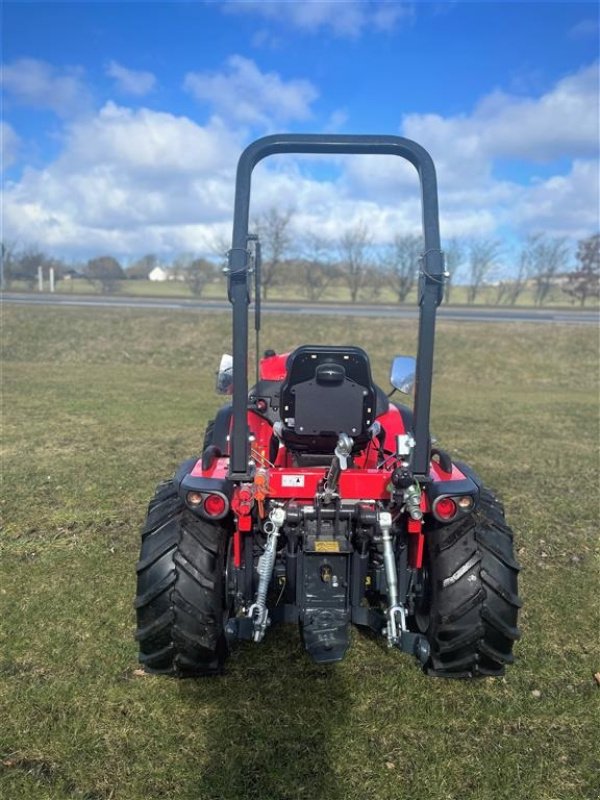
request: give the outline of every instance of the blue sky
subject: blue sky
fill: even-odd
[[[4,237],[34,242],[59,255],[76,258],[107,251],[129,258],[150,251],[168,255],[184,250],[204,252],[229,234],[235,161],[241,148],[255,137],[277,130],[356,133],[396,133],[417,139],[429,149],[438,165],[444,237],[498,236],[509,242],[534,230],[578,238],[598,228],[598,7],[596,3],[500,2],[402,3],[374,2],[53,3],[5,2],[3,12],[3,95]],[[415,176],[391,159],[326,162],[313,159],[275,159],[257,173],[255,208],[294,207],[297,229],[310,228],[333,240],[348,225],[367,222],[377,242],[419,229]]]

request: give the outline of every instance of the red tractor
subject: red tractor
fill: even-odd
[[[442,300],[445,272],[440,246],[435,168],[429,155],[419,144],[396,136],[276,135],[257,140],[241,154],[237,173],[232,246],[229,252],[228,294],[233,310],[233,357],[222,357],[217,389],[233,396],[208,426],[202,454],[183,463],[172,479],[160,485],[149,506],[137,569],[137,633],[141,663],[147,671],[184,677],[221,674],[229,650],[237,640],[262,641],[271,625],[281,622],[298,623],[305,648],[316,663],[341,661],[349,645],[352,623],[387,638],[388,645],[414,655],[429,675],[453,677],[499,676],[511,661],[520,604],[512,537],[500,502],[469,467],[432,446],[429,425],[436,309]],[[368,355],[357,346],[302,345],[290,353],[266,352],[257,365],[256,384],[248,386],[248,315],[251,274],[255,284],[255,331],[260,329],[260,242],[248,233],[251,173],[258,161],[274,153],[393,154],[409,160],[419,173],[422,195],[424,251],[420,264],[419,299],[420,314],[417,358],[396,357],[389,376],[394,389],[414,393],[414,409],[391,402],[387,393],[373,382]]]

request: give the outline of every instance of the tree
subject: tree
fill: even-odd
[[[186,283],[193,295],[199,297],[201,296],[207,284],[211,282],[215,277],[217,273],[215,265],[203,258],[195,258],[188,265],[183,272]]]
[[[290,223],[293,216],[293,210],[280,211],[277,207],[273,207],[255,219],[253,228],[260,238],[262,256],[261,279],[263,298],[267,299],[269,290],[277,283],[280,277],[281,267],[289,253],[291,241]]]
[[[231,238],[221,233],[217,232],[211,235],[207,243],[207,250],[226,265],[227,256],[231,243]]]
[[[578,299],[583,308],[587,297],[600,297],[600,232],[585,239],[579,240],[576,257],[579,264],[579,269],[572,272],[567,276],[567,283],[562,289],[574,299]]]
[[[448,272],[444,287],[444,298],[446,302],[449,302],[454,281],[464,261],[465,255],[465,250],[461,241],[455,238],[448,241],[444,249],[444,258],[446,271]]]
[[[330,256],[332,248],[331,242],[325,238],[317,234],[309,232],[303,238],[301,245],[303,257],[297,264],[303,288],[309,300],[314,302],[321,298],[325,290],[337,275],[336,267],[331,262]]]
[[[13,280],[21,280],[27,283],[28,287],[32,289],[36,286],[38,279],[38,269],[42,268],[44,276],[48,279],[50,268],[54,269],[54,278],[57,282],[62,276],[64,265],[59,260],[47,255],[35,245],[27,246],[20,254],[14,251],[8,253],[8,259],[3,255],[7,262],[4,263],[5,278],[9,283]]]
[[[384,249],[380,257],[380,264],[390,281],[392,289],[396,292],[399,302],[403,303],[415,285],[418,276],[419,262],[423,252],[423,240],[421,236],[415,235],[396,235],[393,242]]]
[[[99,284],[102,291],[108,294],[116,292],[120,287],[120,281],[126,277],[123,269],[119,262],[112,256],[101,256],[88,261],[83,274],[91,281]]]
[[[356,302],[358,293],[365,283],[368,270],[371,265],[370,249],[372,241],[366,225],[362,220],[347,229],[340,239],[338,247],[340,255],[339,272],[349,289],[352,303]]]
[[[499,252],[499,242],[495,240],[484,238],[472,239],[469,246],[468,269],[468,275],[469,283],[467,295],[467,300],[470,305],[475,301],[477,295],[493,269],[496,265]]]
[[[504,281],[500,283],[497,299],[498,304],[504,300],[509,305],[514,306],[521,295],[526,288],[535,270],[535,264],[537,256],[537,249],[540,238],[540,234],[529,234],[521,243],[517,261],[517,270],[515,275],[509,280]]]
[[[388,279],[386,273],[377,262],[372,262],[367,265],[365,272],[363,287],[363,293],[367,300],[372,301],[379,301],[383,290],[388,284]]]
[[[126,270],[125,274],[128,279],[141,280],[147,280],[152,270],[160,263],[156,254],[147,254],[133,262]]]
[[[15,257],[11,276],[13,279],[25,281],[30,289],[34,288],[38,279],[38,271],[39,267],[43,267],[46,260],[46,254],[44,253],[35,246],[29,246]]]
[[[16,256],[15,258],[17,244],[13,241],[2,241],[0,244],[0,289],[10,288],[15,266]]]
[[[562,272],[566,271],[569,257],[569,247],[567,237],[549,237],[543,234],[538,234],[535,238],[530,257],[534,286],[534,303],[540,306],[544,303],[556,281],[557,276]]]

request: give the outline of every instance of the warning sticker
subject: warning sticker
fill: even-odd
[[[304,487],[305,483],[305,475],[282,475],[282,487]]]
[[[315,543],[315,552],[340,552],[340,546],[338,541],[332,540],[317,540]]]

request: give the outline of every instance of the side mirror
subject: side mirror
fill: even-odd
[[[233,359],[231,355],[227,354],[223,354],[220,363],[217,375],[216,390],[218,394],[231,395],[233,392]]]
[[[416,359],[411,356],[397,356],[393,359],[390,371],[390,382],[394,388],[406,394],[412,394],[415,385],[416,369]]]

